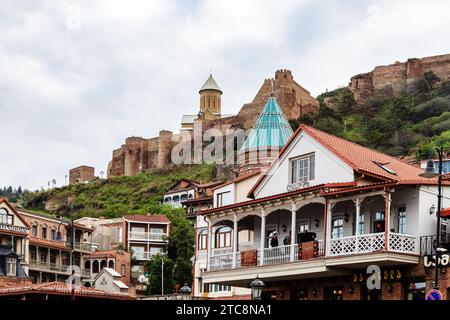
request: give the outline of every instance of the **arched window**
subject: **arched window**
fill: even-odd
[[[8,210],[4,208],[0,208],[0,223],[4,224],[13,225],[13,215],[9,214]]]
[[[108,264],[108,268],[114,269],[114,261],[113,260],[109,260]]]
[[[41,238],[43,239],[47,239],[47,225],[45,224],[43,224],[41,228]]]
[[[181,195],[181,199],[180,197],[181,201],[183,201],[187,200],[187,194],[185,194]]]
[[[37,222],[33,222],[32,225],[32,235],[33,237],[37,237],[38,235],[38,226]]]
[[[93,269],[92,272],[96,274],[97,273],[99,273],[100,269],[99,265],[99,261],[95,260],[91,263],[93,263],[92,268]]]
[[[192,199],[193,195],[191,194],[189,194],[188,197],[190,199]]]
[[[51,235],[50,233],[51,240],[56,240],[56,234],[57,230],[55,226],[54,225],[51,229]]]
[[[177,195],[176,194],[173,198],[173,202],[179,202],[180,201],[180,197]]]
[[[215,241],[216,239],[215,246],[217,248],[230,247],[231,245],[231,232],[232,232],[231,228],[227,226],[224,226],[219,228],[216,232],[216,236]]]
[[[198,236],[198,242],[197,244],[198,250],[203,250],[207,249],[207,230],[205,229],[201,231]]]
[[[170,203],[171,201],[171,197],[166,197],[164,200],[165,203]]]

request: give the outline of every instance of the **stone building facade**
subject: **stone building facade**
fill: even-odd
[[[428,71],[432,71],[442,80],[446,80],[450,79],[450,54],[441,55],[421,58],[413,58],[409,59],[405,62],[396,62],[393,64],[385,66],[377,66],[371,72],[359,74],[352,77],[348,87],[354,94],[355,99],[359,104],[368,105],[371,99],[385,98],[395,96],[409,91],[414,88],[417,79],[424,73]]]

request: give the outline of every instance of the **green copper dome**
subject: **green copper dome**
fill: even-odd
[[[293,131],[280,107],[272,95],[268,100],[264,108],[250,132],[240,150],[240,152],[243,152],[251,150],[269,148],[282,148],[293,135]]]

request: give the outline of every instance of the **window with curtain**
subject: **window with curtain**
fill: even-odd
[[[231,228],[226,226],[219,228],[216,232],[216,243],[215,247],[217,248],[230,247],[231,245]]]

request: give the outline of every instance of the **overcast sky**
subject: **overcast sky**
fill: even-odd
[[[295,79],[315,96],[326,90],[346,85],[352,75],[372,70],[374,66],[405,60],[409,57],[422,57],[450,52],[450,1],[340,1],[228,0],[195,1],[149,0],[138,1],[126,0],[70,1],[2,0],[0,11],[0,103],[1,125],[0,144],[3,151],[0,160],[0,185],[11,185],[34,189],[47,186],[49,180],[56,179],[58,185],[63,184],[69,168],[83,164],[94,166],[97,174],[105,170],[113,149],[118,148],[127,136],[153,137],[163,128],[177,132],[182,114],[196,113],[198,109],[198,91],[211,70],[222,91],[222,113],[236,113],[244,103],[251,101],[265,78],[272,77],[277,68],[291,68]]]

